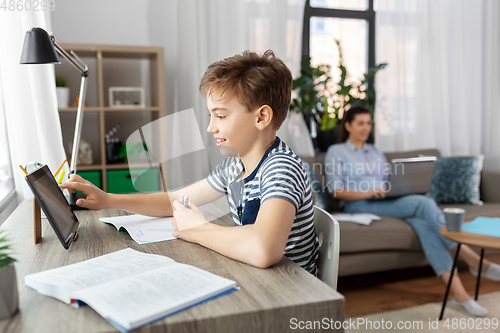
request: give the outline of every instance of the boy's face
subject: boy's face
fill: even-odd
[[[252,145],[257,134],[258,130],[255,126],[257,120],[258,110],[249,112],[245,106],[240,103],[236,97],[226,95],[222,101],[219,92],[215,91],[207,96],[207,105],[210,115],[210,122],[207,128],[208,132],[214,135],[218,147],[220,147],[224,155],[231,155],[226,151],[231,148],[235,148],[241,157],[251,150]]]

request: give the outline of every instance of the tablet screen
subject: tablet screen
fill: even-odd
[[[59,238],[64,245],[69,245],[70,238],[76,230],[77,219],[70,206],[67,202],[61,190],[58,186],[48,167],[44,166],[28,175],[26,178],[34,194]]]

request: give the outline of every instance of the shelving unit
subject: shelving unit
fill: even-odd
[[[89,66],[89,73],[81,139],[89,142],[92,149],[93,161],[91,165],[78,164],[77,168],[78,172],[100,171],[100,186],[104,191],[108,191],[108,180],[110,173],[129,169],[129,165],[124,163],[112,164],[107,164],[105,144],[105,134],[119,122],[121,128],[116,134],[124,144],[131,134],[143,126],[166,115],[164,77],[163,48],[157,47],[148,47],[72,44],[62,44],[63,49],[73,51]],[[111,86],[130,87],[142,87],[144,91],[145,107],[110,107],[109,102],[108,91]],[[74,130],[77,107],[59,108],[63,136],[64,146],[69,160]],[[70,105],[76,100],[80,85],[80,77],[71,65],[63,60],[60,65],[56,65],[56,75],[63,75],[67,80],[70,87]],[[138,165],[134,164],[134,168],[149,168],[148,163]]]

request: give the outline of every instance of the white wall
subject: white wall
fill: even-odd
[[[56,9],[51,13],[52,29],[58,43],[95,44],[125,45],[140,46],[150,46],[148,15],[150,5],[148,0],[89,0],[85,1],[77,0],[65,0],[56,3]],[[141,71],[148,73],[149,69],[146,59],[146,64],[133,64],[126,73],[112,67],[113,62],[104,67],[108,76],[104,76],[109,80],[109,72],[116,71],[116,79],[105,83],[105,87],[110,85],[121,86],[130,86],[129,82],[137,82],[137,76],[142,77]],[[100,161],[99,123],[95,113],[87,112],[83,125],[84,139],[92,145],[94,163]],[[70,99],[72,105],[78,94],[80,79],[76,72],[64,59],[60,65],[56,66],[56,75],[64,75],[67,79],[71,90]],[[86,100],[88,106],[98,106],[97,92],[96,69],[95,58],[83,58],[84,62],[89,65],[90,74]],[[63,137],[65,143],[72,142],[74,117],[73,113],[61,114],[61,121],[63,125]],[[134,132],[129,127],[137,126],[133,120],[125,123],[112,117],[106,117],[106,127],[111,127],[116,123],[122,123],[122,137],[125,133]],[[147,91],[149,87],[149,81],[145,80],[142,85]],[[150,95],[146,93],[146,105],[150,105]],[[120,61],[115,59],[114,63],[120,65]],[[105,94],[105,104],[107,105],[107,94]],[[69,152],[69,146],[64,148]],[[128,117],[127,119],[136,119]],[[126,140],[125,136],[122,140]]]
[[[150,0],[87,0],[83,1],[79,0],[66,0],[62,1],[57,1],[55,10],[51,12],[52,28],[58,42],[65,43],[127,45],[146,46],[150,46],[147,14]]]
[[[64,43],[122,45],[143,46],[159,46],[164,48],[165,84],[166,105],[167,113],[171,113],[175,108],[175,94],[174,79],[177,50],[176,29],[174,22],[165,22],[168,13],[177,10],[176,2],[167,0],[65,0],[56,3],[56,8],[51,14],[52,28],[58,42]],[[87,100],[96,99],[95,93],[87,91]],[[75,91],[71,101],[75,98],[77,92]],[[75,81],[74,86],[78,86],[79,82]],[[68,75],[68,81],[72,78]]]

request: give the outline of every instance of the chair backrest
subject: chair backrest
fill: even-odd
[[[318,276],[322,281],[326,283],[336,291],[337,287],[340,245],[340,231],[339,224],[332,215],[318,206],[314,206],[314,223],[320,246],[319,251],[319,257],[317,262]]]

